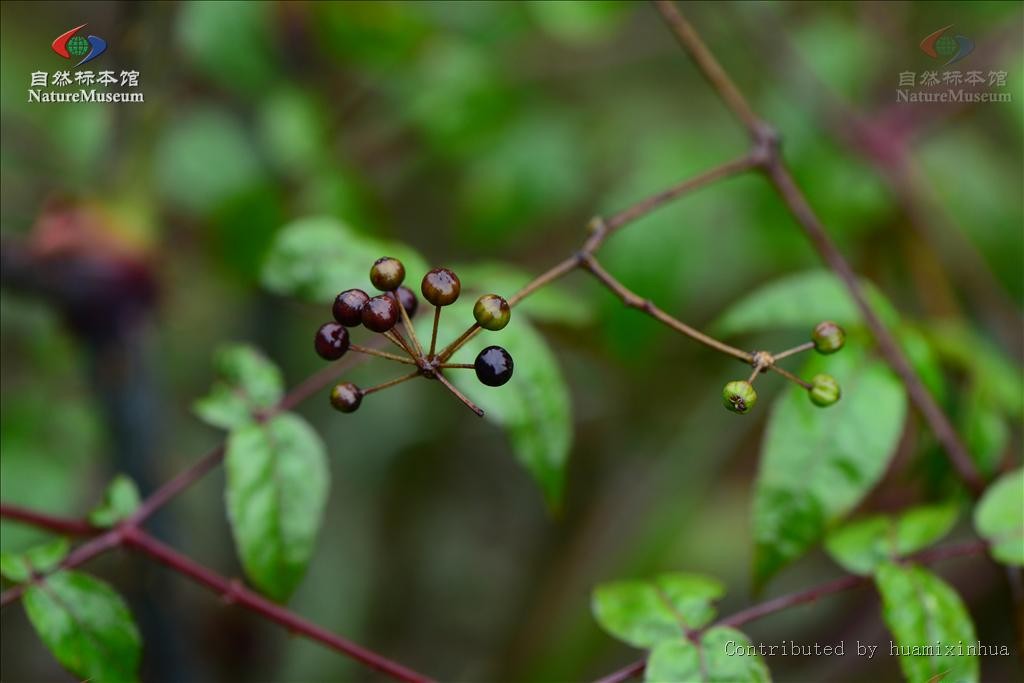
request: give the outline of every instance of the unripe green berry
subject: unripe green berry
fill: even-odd
[[[403,264],[397,259],[390,257],[383,257],[378,259],[373,265],[370,271],[370,279],[374,287],[382,291],[393,291],[401,285],[405,276],[405,269]]]
[[[354,412],[360,406],[363,395],[362,390],[356,385],[352,383],[340,383],[333,388],[330,395],[330,399],[332,406],[341,412],[346,413]]]
[[[726,408],[731,411],[740,414],[747,414],[757,401],[757,394],[750,382],[743,380],[736,380],[727,383],[722,392],[723,402]]]
[[[475,304],[473,312],[475,320],[482,328],[493,331],[501,330],[509,323],[511,313],[509,303],[502,297],[495,294],[487,294],[479,298]]]
[[[446,306],[452,304],[458,299],[461,289],[461,284],[454,272],[445,268],[437,268],[428,272],[424,277],[421,284],[421,292],[426,300],[435,306]]]
[[[826,407],[835,403],[840,399],[841,395],[839,384],[832,376],[825,374],[817,374],[811,381],[812,386],[809,390],[809,396],[811,401],[816,405],[822,407]]]
[[[845,331],[837,324],[830,321],[825,321],[818,324],[814,329],[811,337],[817,352],[823,354],[830,354],[839,350],[843,347],[845,340]]]

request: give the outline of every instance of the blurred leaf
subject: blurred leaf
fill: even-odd
[[[990,395],[973,386],[964,393],[964,405],[958,421],[958,431],[962,436],[967,450],[983,475],[992,476],[997,470],[1011,438],[1011,432],[1004,415],[1005,411],[994,405]]]
[[[930,545],[947,534],[956,522],[958,511],[956,503],[913,508],[897,516],[879,515],[851,522],[829,533],[825,542],[826,549],[835,561],[848,571],[862,575],[869,575],[881,564],[888,561],[895,561]]]
[[[956,592],[942,580],[923,568],[914,566],[902,566],[886,563],[879,567],[875,578],[883,603],[883,617],[899,648],[912,648],[909,655],[900,654],[900,665],[906,679],[911,683],[929,683],[944,680],[966,683],[979,680],[979,663],[977,657],[957,648],[977,641],[970,616]],[[953,647],[956,654],[946,654],[947,646]]]
[[[0,575],[13,582],[22,583],[30,580],[33,574],[45,574],[56,568],[68,553],[70,546],[68,539],[62,537],[41,545],[32,547],[22,553],[4,552],[0,553]]]
[[[324,117],[318,102],[310,95],[296,88],[287,87],[275,91],[261,102],[259,114],[259,131],[263,146],[270,159],[279,170],[287,175],[297,178],[310,174],[325,161],[327,147]]]
[[[514,315],[522,313],[537,322],[578,327],[594,322],[595,312],[591,302],[570,291],[564,286],[556,282],[538,290],[515,307]],[[452,268],[460,277],[464,293],[471,292],[474,297],[488,293],[496,293],[508,299],[534,278],[534,277],[512,266],[497,262],[481,262],[472,265],[460,264]]]
[[[663,641],[656,645],[650,653],[645,670],[645,683],[690,682],[713,683],[723,682],[736,683],[766,683],[772,679],[763,658],[758,654],[749,654],[743,649],[752,646],[750,639],[740,631],[727,627],[714,627],[701,635],[699,646],[677,635],[675,639]]]
[[[559,508],[564,484],[566,465],[572,441],[572,424],[569,391],[556,359],[542,336],[532,328],[524,317],[514,317],[511,323],[499,332],[484,332],[477,335],[450,358],[452,362],[471,363],[482,349],[493,344],[499,344],[511,354],[514,364],[514,374],[508,383],[500,387],[487,387],[478,382],[471,370],[453,370],[448,375],[451,381],[484,410],[486,419],[502,427],[508,436],[516,456],[538,483],[550,508]],[[438,349],[442,348],[455,339],[474,321],[472,314],[473,300],[463,296],[456,304],[444,308],[438,335]],[[430,340],[432,316],[419,316],[417,331],[421,339]]]
[[[1003,563],[1024,566],[1024,469],[1018,469],[1002,476],[988,487],[975,510],[974,523],[978,533],[991,543],[990,551],[993,557]]]
[[[968,372],[974,381],[974,386],[990,404],[1010,419],[1019,422],[1024,411],[1024,369],[1014,364],[1003,352],[981,337],[973,330],[961,324],[950,323],[932,325],[928,330],[930,341],[943,359]]]
[[[136,485],[132,479],[124,475],[117,475],[108,486],[104,494],[103,500],[89,513],[88,520],[93,526],[107,528],[111,527],[130,516],[136,509],[140,502],[140,496]]]
[[[831,271],[813,270],[786,276],[757,289],[733,305],[712,324],[712,329],[720,336],[793,328],[810,333],[814,326],[825,320],[830,320],[849,328],[863,326],[862,319],[854,301],[840,280]],[[870,283],[862,280],[861,284],[872,307],[887,325],[894,325],[899,322],[899,316],[887,299]]]
[[[277,601],[284,601],[298,585],[313,553],[327,495],[330,478],[324,445],[312,427],[296,414],[284,413],[264,423],[255,423],[237,427],[229,436],[225,460],[227,478],[226,503],[235,543],[244,569],[254,586]]]
[[[701,628],[710,622],[717,614],[712,602],[722,597],[725,592],[724,586],[716,579],[694,574],[675,573],[661,575],[652,580],[619,581],[600,585],[595,589],[592,599],[592,610],[597,621],[603,629],[613,636],[636,647],[651,648],[663,641],[676,639],[687,632]]]
[[[387,242],[359,234],[346,224],[331,217],[310,217],[293,221],[280,230],[272,245],[262,271],[262,284],[276,294],[293,296],[320,304],[332,301],[339,292],[354,287],[366,289],[369,284],[368,274],[374,261],[382,256],[393,256],[403,261],[410,282],[417,282],[428,269],[422,258],[412,249],[394,242]]]
[[[487,153],[468,161],[460,190],[460,232],[468,242],[490,244],[504,244],[523,235],[527,229],[543,227],[542,220],[569,210],[582,198],[587,187],[586,162],[580,155],[584,145],[578,126],[556,112],[545,111],[526,117],[520,117],[504,131],[493,145],[489,145]]]
[[[243,344],[232,344],[219,349],[215,356],[214,363],[217,378],[208,395],[195,401],[193,408],[198,417],[209,424],[226,429],[232,429],[252,422],[255,413],[269,409],[276,405],[284,395],[284,380],[279,368],[260,351],[254,347]]]
[[[416,4],[384,2],[345,2],[341,3],[312,3],[306,7],[310,13],[309,22],[311,29],[316,32],[319,44],[324,51],[337,56],[344,61],[376,68],[402,66],[412,62],[414,50],[430,32],[430,28],[421,16],[421,8]]]
[[[208,218],[209,233],[212,243],[216,264],[225,266],[229,271],[243,279],[245,285],[249,286],[258,281],[261,268],[276,232],[285,221],[284,199],[279,187],[267,184],[260,184],[234,195],[218,205]]]
[[[256,95],[276,77],[280,59],[276,53],[272,34],[274,6],[262,3],[228,3],[207,1],[186,3],[178,11],[177,38],[187,59],[198,69],[220,85],[233,90]]]
[[[530,0],[524,4],[532,19],[548,34],[562,41],[572,44],[585,44],[594,43],[608,38],[622,23],[630,8],[629,3],[605,0]]]
[[[836,377],[843,396],[837,404],[823,409],[811,403],[805,390],[795,385],[776,400],[769,418],[756,485],[753,522],[756,545],[754,569],[755,584],[760,585],[782,567],[798,557],[822,537],[828,526],[850,511],[865,496],[884,473],[898,443],[906,412],[906,398],[902,385],[881,361],[870,358],[861,347],[850,341],[841,352],[827,357],[815,356],[799,374],[808,377],[823,371]]]
[[[27,588],[22,599],[26,614],[40,638],[60,663],[79,679],[97,683],[123,683],[137,679],[141,650],[141,638],[130,611],[121,597],[103,581],[78,572],[62,570]]]
[[[188,111],[176,112],[174,119],[164,131],[156,146],[154,165],[157,183],[165,199],[175,208],[202,213],[262,182],[263,172],[259,160],[245,132],[237,120],[222,110],[206,106]]]

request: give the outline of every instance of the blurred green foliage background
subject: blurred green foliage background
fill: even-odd
[[[291,385],[321,366],[309,340],[327,310],[275,295],[262,287],[259,274],[274,236],[287,222],[314,214],[335,217],[362,234],[407,243],[433,264],[503,265],[536,274],[579,246],[589,217],[616,210],[746,150],[745,136],[645,2],[157,3],[3,3],[0,27],[0,194],[4,249],[77,258],[111,276],[98,285],[103,305],[76,309],[74,271],[37,266],[47,297],[26,291],[23,263],[5,255],[0,346],[0,497],[54,513],[82,515],[117,471],[128,471],[146,493],[217,443],[220,435],[194,418],[189,407],[209,386],[213,351],[226,341],[251,341],[280,363]],[[502,432],[416,381],[347,417],[331,411],[325,394],[300,408],[327,441],[334,481],[317,555],[290,606],[313,621],[446,681],[577,681],[604,674],[637,656],[598,631],[588,610],[595,582],[677,569],[718,575],[730,586],[723,613],[750,602],[751,490],[766,409],[742,420],[720,408],[719,387],[737,375],[735,364],[627,309],[583,275],[573,275],[542,327],[571,389],[574,438],[560,513],[550,515],[540,490],[515,460]],[[683,8],[763,117],[777,124],[798,181],[853,265],[953,357],[983,348],[1019,378],[1024,277],[1021,9],[1016,3],[699,3]],[[646,217],[609,241],[601,259],[625,284],[691,324],[706,328],[732,303],[762,284],[819,265],[805,238],[768,185],[752,174],[711,187]],[[376,680],[374,676],[319,646],[294,639],[142,560],[118,555],[90,567],[123,589],[139,613],[146,640],[144,680]],[[977,42],[971,68],[1005,69],[1012,102],[955,106],[895,103],[898,73],[935,68],[916,46],[923,35],[951,22]],[[138,69],[145,104],[38,104],[25,101],[31,71],[66,68],[48,47],[54,36],[81,22],[111,43],[95,68]],[[154,529],[175,546],[226,574],[239,574],[222,504],[223,473],[216,472],[161,514]],[[876,598],[858,592],[781,614],[749,627],[755,641],[884,641]],[[946,366],[944,405],[990,469],[1020,456],[1020,414],[1006,419],[956,367]],[[952,475],[934,441],[912,416],[887,481],[861,508],[890,510],[952,489]],[[995,567],[963,561],[942,572],[966,596],[983,642],[1011,643],[1006,581]],[[7,680],[53,680],[59,673],[17,610],[4,609],[1,660]],[[896,678],[895,659],[768,659],[779,680],[856,680]],[[775,579],[769,593],[802,586],[837,573],[818,550]],[[910,143],[911,201],[884,161],[896,139]],[[874,157],[835,114],[837,103],[884,138]],[[729,339],[748,348],[782,348],[804,337],[789,331]],[[982,662],[985,680],[1008,680],[1022,673],[1017,657]],[[2,549],[22,548],[40,535],[4,522]],[[351,373],[359,381],[386,380],[393,369],[372,363]],[[768,376],[759,387],[766,408],[782,381]]]

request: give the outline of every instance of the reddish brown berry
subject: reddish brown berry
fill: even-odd
[[[402,263],[397,259],[390,257],[383,257],[378,259],[371,268],[370,273],[370,279],[373,285],[378,289],[382,291],[393,291],[401,285],[405,276],[405,269]]]
[[[407,314],[410,318],[414,316],[418,308],[418,300],[413,291],[408,286],[400,286],[396,292],[398,298]]]
[[[333,388],[330,395],[330,401],[334,408],[344,413],[349,413],[353,412],[359,408],[363,395],[362,390],[356,385],[352,383],[340,383]]]
[[[342,357],[349,348],[350,342],[348,330],[342,325],[336,322],[327,322],[318,329],[315,339],[315,351],[323,358],[327,360],[336,360]]]
[[[428,272],[422,280],[421,289],[423,296],[427,301],[436,306],[446,306],[452,304],[458,299],[461,289],[461,284],[454,272],[445,268],[437,268]]]
[[[361,313],[361,321],[366,328],[379,333],[387,332],[394,327],[398,320],[399,314],[398,305],[390,295],[385,294],[373,297],[368,300]]]
[[[361,316],[363,308],[370,297],[361,289],[351,289],[340,293],[336,298],[332,309],[334,317],[339,323],[348,327],[353,327],[361,324]]]

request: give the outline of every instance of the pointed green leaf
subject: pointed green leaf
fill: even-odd
[[[956,522],[958,511],[956,503],[913,508],[898,516],[878,515],[855,521],[830,532],[826,539],[826,549],[836,562],[852,573],[870,575],[880,563],[901,558],[928,546],[946,535]]]
[[[859,309],[843,284],[832,272],[824,270],[815,270],[794,274],[772,282],[751,293],[728,309],[711,327],[717,335],[728,336],[743,333],[770,331],[789,328],[806,330],[809,336],[814,326],[824,320],[831,320],[845,327],[857,327],[863,325]],[[869,281],[861,282],[869,302],[886,324],[892,325],[898,322],[898,315],[890,303]]]
[[[645,683],[764,683],[771,680],[770,673],[760,654],[746,649],[751,646],[751,641],[742,633],[729,627],[714,627],[701,635],[699,646],[684,638],[662,641],[652,649],[645,670]]]
[[[214,362],[217,378],[209,394],[194,403],[193,409],[200,418],[213,426],[230,429],[249,423],[254,419],[254,413],[272,408],[284,394],[284,380],[278,367],[256,348],[245,344],[234,344],[218,349]]]
[[[31,586],[25,591],[22,600],[26,614],[40,638],[60,663],[80,679],[96,683],[122,683],[137,680],[141,651],[141,638],[128,607],[117,593],[104,582],[82,573],[64,570],[58,572]]]
[[[489,387],[480,383],[471,369],[450,370],[446,375],[456,386],[485,411],[485,418],[503,428],[518,459],[538,483],[549,506],[556,509],[560,504],[572,435],[571,409],[568,389],[555,357],[542,335],[532,328],[526,318],[513,311],[510,325],[497,332],[482,331],[450,358],[453,363],[472,363],[483,348],[499,344],[511,354],[514,364],[513,377],[501,387]],[[455,304],[444,308],[438,334],[438,349],[442,349],[467,329],[474,321],[472,310],[475,300],[464,296]],[[417,334],[429,344],[433,317],[425,314],[418,319]]]
[[[1024,468],[1005,474],[988,487],[975,510],[974,522],[978,533],[991,543],[990,552],[995,559],[1006,564],[1024,565]]]
[[[227,478],[226,503],[235,543],[244,569],[254,585],[275,600],[282,601],[292,593],[304,574],[313,551],[329,487],[329,474],[324,445],[310,425],[295,414],[283,413],[264,423],[253,423],[237,428],[229,436],[225,461]]]
[[[967,683],[979,680],[979,664],[977,656],[957,650],[958,646],[976,643],[976,637],[972,621],[959,596],[950,586],[924,568],[913,566],[902,566],[886,563],[880,566],[876,574],[876,583],[882,598],[884,619],[900,651],[900,665],[906,679],[911,683],[929,683],[940,680]],[[953,654],[947,653],[947,647],[953,647]]]
[[[715,579],[694,574],[674,573],[659,576],[652,580],[621,581],[604,584],[595,589],[592,600],[592,610],[597,621],[608,633],[621,640],[637,647],[649,648],[664,640],[677,638],[710,622],[717,613],[712,603],[724,594],[724,586]]]
[[[93,526],[107,528],[112,526],[131,515],[140,504],[140,496],[134,481],[125,475],[117,475],[108,486],[101,503],[90,512],[88,517],[89,521]]]
[[[0,552],[0,575],[13,582],[22,583],[27,581],[31,578],[33,573],[41,575],[47,573],[56,568],[68,553],[70,545],[68,539],[61,537],[47,543],[32,547],[22,553]]]
[[[829,526],[853,509],[884,473],[898,442],[906,412],[906,398],[902,385],[880,360],[870,358],[861,346],[849,342],[842,352],[826,357],[815,356],[799,374],[808,377],[823,371],[836,377],[842,389],[841,401],[824,409],[811,403],[804,389],[794,386],[776,401],[769,418],[756,485],[754,505],[755,582],[761,584],[782,567],[804,553],[823,536]]]
[[[330,217],[309,217],[294,221],[281,229],[274,241],[263,267],[261,277],[263,285],[277,294],[292,296],[311,302],[322,304],[332,301],[339,292],[351,288],[369,289],[369,271],[374,261],[382,256],[392,256],[401,260],[405,266],[408,284],[418,293],[419,281],[428,269],[425,262],[415,251],[401,244],[375,239],[359,233],[341,221]]]

